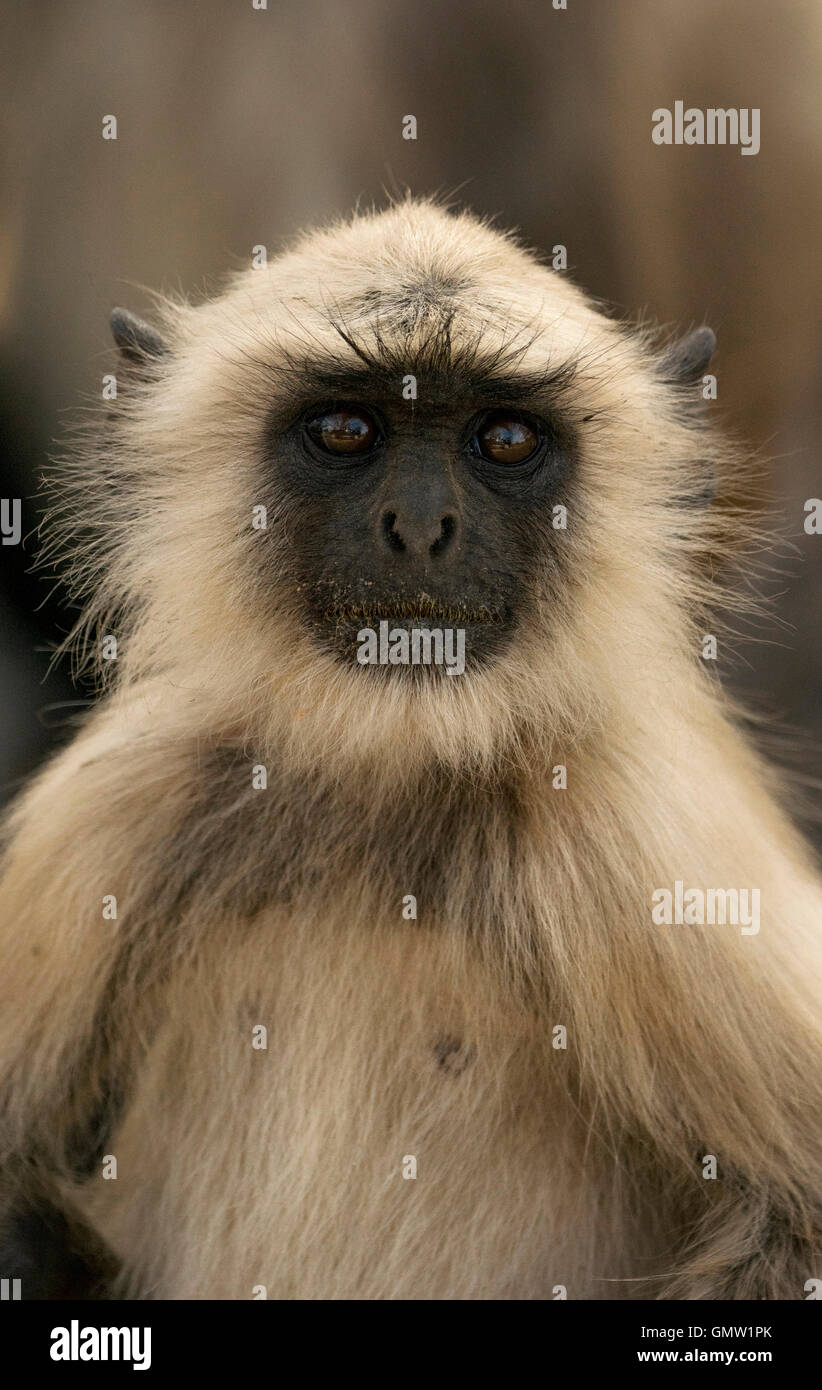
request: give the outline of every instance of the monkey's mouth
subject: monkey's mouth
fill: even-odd
[[[387,622],[400,626],[415,623],[430,627],[439,624],[453,627],[483,625],[504,625],[507,617],[497,609],[487,606],[472,607],[461,603],[449,604],[424,594],[413,598],[401,598],[373,603],[352,603],[332,606],[323,611],[322,618],[325,623],[367,626]]]
[[[382,675],[414,682],[462,675],[466,670],[476,671],[490,663],[504,646],[511,616],[495,605],[446,600],[422,593],[414,595],[394,595],[362,601],[334,602],[315,610],[314,627],[324,646],[330,647],[338,658],[355,667],[375,667]]]

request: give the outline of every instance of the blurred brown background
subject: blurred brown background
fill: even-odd
[[[569,0],[563,12],[540,0],[270,0],[264,12],[241,0],[85,0],[37,5],[5,0],[0,65],[3,122],[0,239],[0,434],[3,496],[33,497],[40,467],[83,393],[97,396],[108,360],[108,312],[114,303],[145,309],[141,285],[197,292],[262,242],[272,251],[300,228],[383,198],[383,188],[453,192],[479,212],[494,213],[543,250],[564,242],[575,279],[622,313],[644,313],[670,325],[709,322],[717,332],[720,417],[769,459],[771,494],[797,547],[776,608],[785,623],[742,645],[729,674],[759,709],[798,729],[799,764],[810,768],[822,739],[822,539],[803,535],[803,501],[822,492],[819,440],[822,411],[822,102],[822,5],[806,0]],[[65,668],[43,681],[50,647],[71,623],[58,591],[29,573],[34,545],[1,549],[0,780],[10,787],[62,734],[69,702],[89,695],[72,689]],[[681,99],[688,105],[761,108],[761,152],[744,158],[736,147],[658,147],[651,142],[651,112]],[[118,117],[118,141],[102,140],[101,121],[109,113]],[[418,140],[402,140],[402,116],[418,120]],[[25,530],[37,522],[37,503],[27,502]]]

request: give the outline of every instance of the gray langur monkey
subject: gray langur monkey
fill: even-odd
[[[109,418],[55,470],[50,559],[61,557],[82,612],[73,650],[98,668],[104,694],[73,740],[32,783],[7,817],[0,897],[1,1272],[23,1278],[23,1297],[253,1298],[370,1299],[801,1299],[821,1273],[820,877],[784,806],[784,789],[740,733],[738,713],[701,658],[716,559],[727,545],[728,511],[706,504],[719,479],[745,465],[706,425],[697,397],[714,339],[704,328],[671,349],[602,315],[568,279],[474,217],[413,199],[314,234],[203,305],[162,301],[154,328],[115,310],[121,381]],[[464,661],[438,662],[439,643],[458,634]]]

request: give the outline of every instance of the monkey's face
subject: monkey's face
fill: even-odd
[[[568,744],[616,702],[640,709],[647,680],[671,681],[694,589],[689,570],[703,540],[706,516],[692,504],[718,448],[692,420],[645,341],[604,317],[572,284],[475,219],[411,202],[308,238],[265,268],[244,272],[223,296],[196,308],[169,306],[166,342],[143,334],[138,351],[157,362],[148,379],[118,396],[118,474],[135,509],[126,527],[122,495],[111,492],[111,452],[100,452],[98,557],[115,551],[99,602],[103,618],[123,604],[137,622],[121,650],[136,672],[171,673],[175,690],[198,692],[206,718],[274,745],[285,736],[305,758],[372,759],[386,776],[432,758],[456,763],[505,755],[547,735]],[[127,324],[115,324],[125,355],[134,347]],[[88,464],[81,459],[76,478],[86,499]]]
[[[558,570],[562,564],[561,533],[552,529],[554,506],[564,500],[573,469],[573,439],[568,427],[541,402],[522,404],[516,382],[473,383],[466,375],[438,381],[431,373],[419,377],[410,371],[389,376],[385,368],[338,388],[334,397],[314,401],[284,428],[275,422],[270,435],[270,459],[281,499],[297,592],[312,634],[344,663],[373,664],[403,676],[477,670],[505,653],[519,622],[526,620],[534,595],[534,574],[548,562]]]

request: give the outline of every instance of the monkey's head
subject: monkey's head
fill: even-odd
[[[118,675],[125,681],[149,674],[187,690],[204,717],[311,757],[372,758],[386,768],[427,757],[448,762],[522,752],[536,737],[575,738],[615,699],[642,701],[643,680],[659,679],[668,655],[679,652],[694,589],[694,555],[705,542],[710,484],[718,451],[692,402],[714,341],[704,328],[667,353],[600,313],[568,279],[480,221],[411,200],[304,238],[293,250],[236,276],[223,296],[198,306],[163,303],[158,330],[118,310],[111,322],[123,358],[116,401],[90,477],[88,457],[75,462],[74,476],[100,523],[74,569],[97,589],[90,616],[121,635]]]

